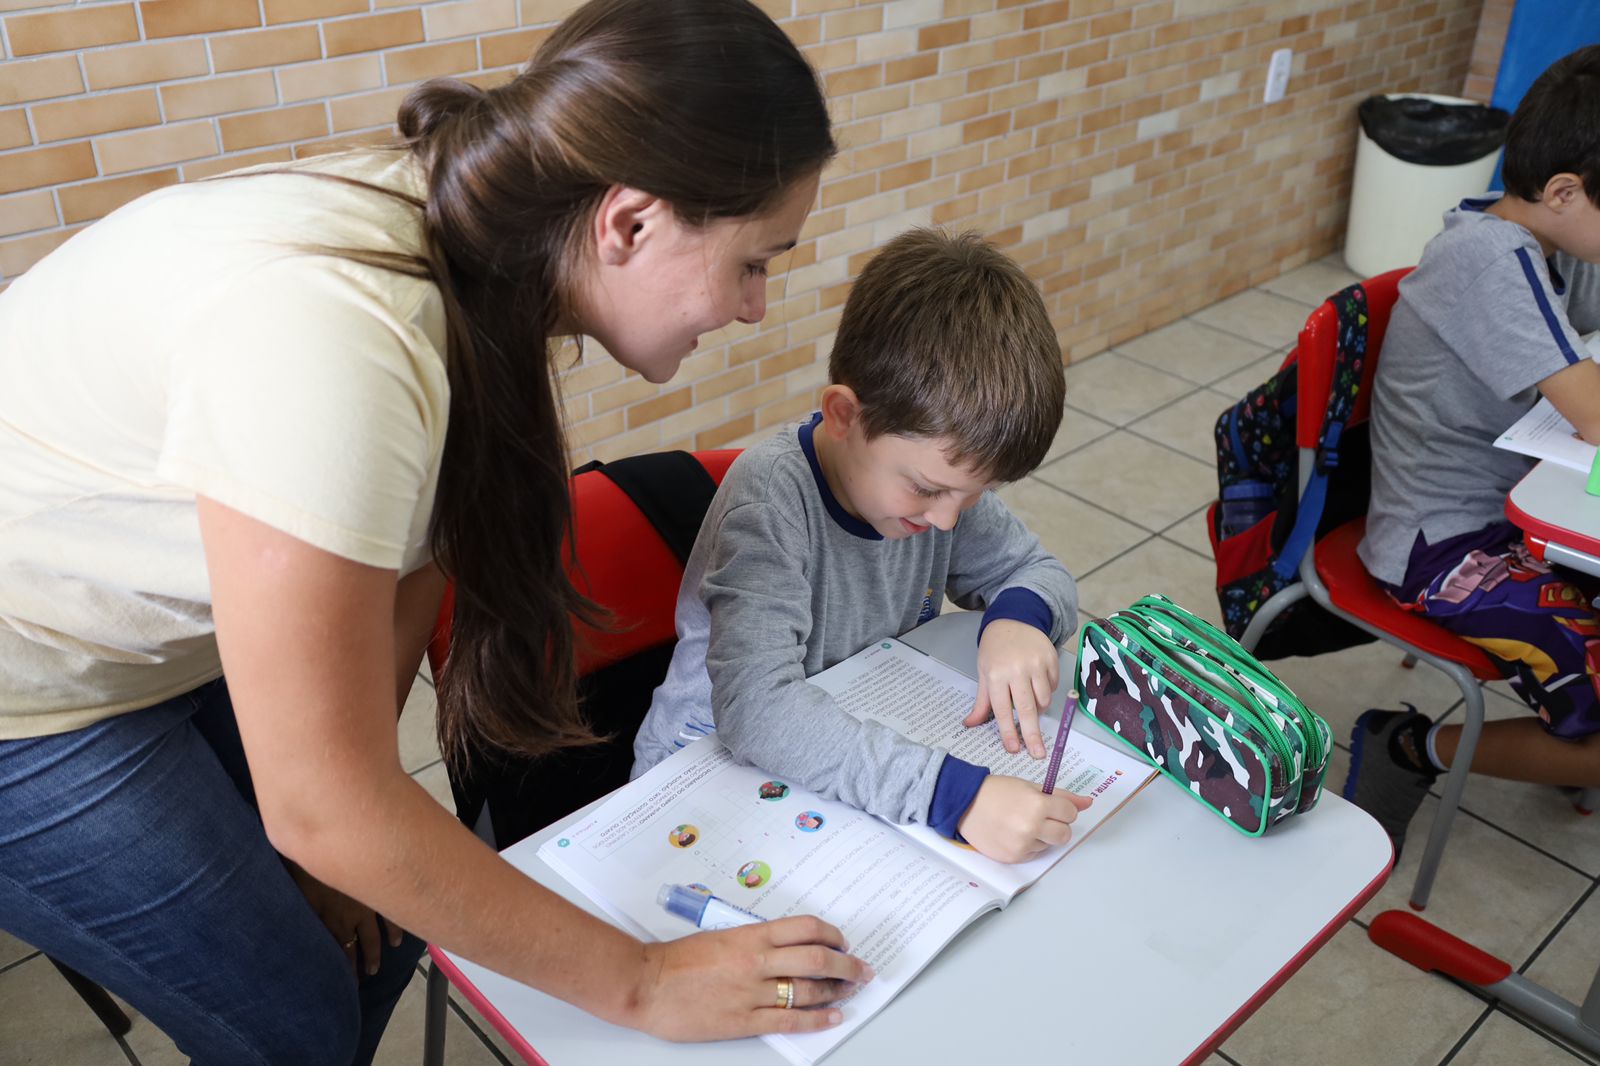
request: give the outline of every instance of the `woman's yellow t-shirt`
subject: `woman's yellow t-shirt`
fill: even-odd
[[[305,250],[307,245],[415,253],[421,248],[420,212],[390,197],[314,176],[254,174],[174,187],[146,195],[80,232],[0,294],[0,740],[65,732],[179,694],[221,674],[195,505],[199,493],[330,553],[406,573],[428,562],[428,524],[445,437],[449,402],[442,302],[431,282]],[[411,155],[369,149],[292,165],[360,179],[422,196],[423,179]]]

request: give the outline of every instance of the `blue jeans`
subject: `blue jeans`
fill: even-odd
[[[357,980],[339,943],[314,914],[266,838],[258,815],[226,685],[220,679],[185,695],[63,735],[0,742],[0,927],[121,995],[177,1043],[197,1066],[366,1066],[424,947],[410,935],[399,948],[384,947],[378,974]]]

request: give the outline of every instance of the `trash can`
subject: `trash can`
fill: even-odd
[[[1450,96],[1423,94],[1391,94],[1368,97],[1358,108],[1360,127],[1344,254],[1349,269],[1364,278],[1416,263],[1429,239],[1442,230],[1442,215],[1464,198],[1483,194],[1488,188],[1510,116],[1505,110]]]

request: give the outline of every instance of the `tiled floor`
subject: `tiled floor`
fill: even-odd
[[[1273,371],[1313,305],[1351,279],[1336,256],[1310,264],[1069,369],[1068,415],[1046,465],[1001,495],[1078,577],[1084,611],[1103,614],[1149,591],[1162,591],[1215,621],[1213,569],[1201,512],[1216,491],[1210,426],[1221,409]],[[1403,906],[1422,848],[1413,846],[1380,895],[1228,1040],[1206,1066],[1280,1066],[1560,1064],[1588,1061],[1443,979],[1418,972],[1367,941],[1365,923],[1380,910]],[[1571,1000],[1583,998],[1600,957],[1600,899],[1592,899],[1600,874],[1600,819],[1584,820],[1552,789],[1473,779],[1448,847],[1427,917],[1495,953]],[[40,956],[0,933],[0,1064],[70,1066],[182,1062],[172,1044],[141,1018],[123,1043],[109,1037]],[[1361,709],[1409,701],[1432,715],[1452,713],[1461,702],[1453,683],[1426,668],[1405,670],[1395,651],[1371,645],[1337,654],[1275,664],[1281,675],[1345,737]],[[402,720],[402,754],[408,769],[438,797],[449,796],[432,737],[432,691],[420,681]],[[447,1061],[462,1065],[517,1061],[468,1007],[460,1004],[451,1016]],[[382,1064],[420,1061],[422,982],[417,980],[400,1005],[378,1056]],[[1489,701],[1493,717],[1524,713],[1503,683]],[[1430,799],[1410,832],[1422,840],[1435,807]],[[1342,747],[1329,780],[1337,787],[1344,777],[1346,753]],[[1293,870],[1262,891],[1292,890]],[[1139,1061],[1134,1043],[1124,1061],[1134,1066],[1160,1066]]]

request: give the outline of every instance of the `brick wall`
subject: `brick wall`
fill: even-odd
[[[768,320],[706,338],[674,382],[660,388],[625,374],[593,347],[566,374],[567,412],[578,456],[611,456],[670,445],[718,447],[810,410],[848,283],[875,246],[906,227],[931,222],[983,230],[1020,260],[1041,285],[1068,358],[1086,357],[1338,247],[1354,158],[1354,106],[1372,91],[1462,91],[1483,0],[763,0],[824,74],[844,151],[829,171],[801,243],[772,279]],[[146,190],[228,169],[388,137],[396,105],[410,83],[448,73],[489,85],[507,77],[575,0],[108,0],[84,3],[0,0],[5,52],[0,67],[0,286],[86,224]],[[1288,97],[1272,106],[1259,102],[1268,55],[1279,46],[1295,49]]]
[[[1485,0],[1470,60],[1468,76],[1461,96],[1488,104],[1492,96],[1508,30],[1516,0]]]

